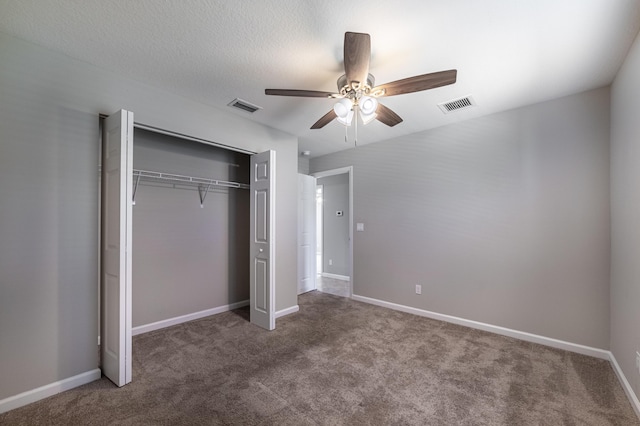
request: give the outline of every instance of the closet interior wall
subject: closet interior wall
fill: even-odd
[[[207,192],[202,207],[197,187],[189,187],[141,179],[137,187],[133,209],[133,266],[132,270],[133,328],[249,300],[249,191],[245,189],[212,187]],[[133,169],[249,183],[249,155],[136,128],[134,136]]]

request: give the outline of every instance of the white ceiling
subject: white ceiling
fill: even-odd
[[[309,130],[310,126],[333,107],[329,99],[265,96],[264,88],[301,89],[335,91],[337,78],[343,73],[342,60],[343,41],[346,30],[371,34],[372,54],[370,71],[379,84],[430,72],[457,68],[458,80],[455,85],[381,99],[405,120],[391,129],[377,121],[358,129],[358,144],[370,143],[420,131],[450,123],[608,85],[612,81],[640,27],[640,0],[405,0],[383,1],[285,0],[269,1],[247,0],[185,0],[179,1],[135,0],[57,0],[0,0],[0,31],[211,106],[217,107],[298,136],[300,151],[309,150],[316,156],[353,147],[353,134],[346,144],[344,128],[334,121],[321,130]],[[436,104],[470,94],[479,105],[473,108],[444,115]],[[253,115],[225,106],[237,97],[264,108]]]

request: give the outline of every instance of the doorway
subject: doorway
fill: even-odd
[[[318,241],[317,248],[318,290],[349,297],[353,294],[353,190],[353,169],[352,166],[319,172],[312,174],[317,180],[316,194],[317,210],[317,227]]]

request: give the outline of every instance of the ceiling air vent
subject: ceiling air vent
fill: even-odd
[[[253,113],[263,108],[238,98],[237,98],[228,104],[227,103],[228,106],[240,109],[246,112]]]
[[[445,102],[438,104],[438,107],[446,114],[450,113],[450,112],[462,109],[466,109],[476,105],[474,99],[469,95],[464,97]]]

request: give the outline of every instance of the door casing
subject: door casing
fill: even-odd
[[[348,267],[350,280],[349,283],[349,296],[353,296],[353,286],[355,279],[353,265],[353,216],[354,218],[353,209],[353,166],[349,166],[340,168],[317,172],[310,174],[317,179],[329,176],[348,174],[349,208],[349,213],[348,217],[349,227],[349,232]]]

